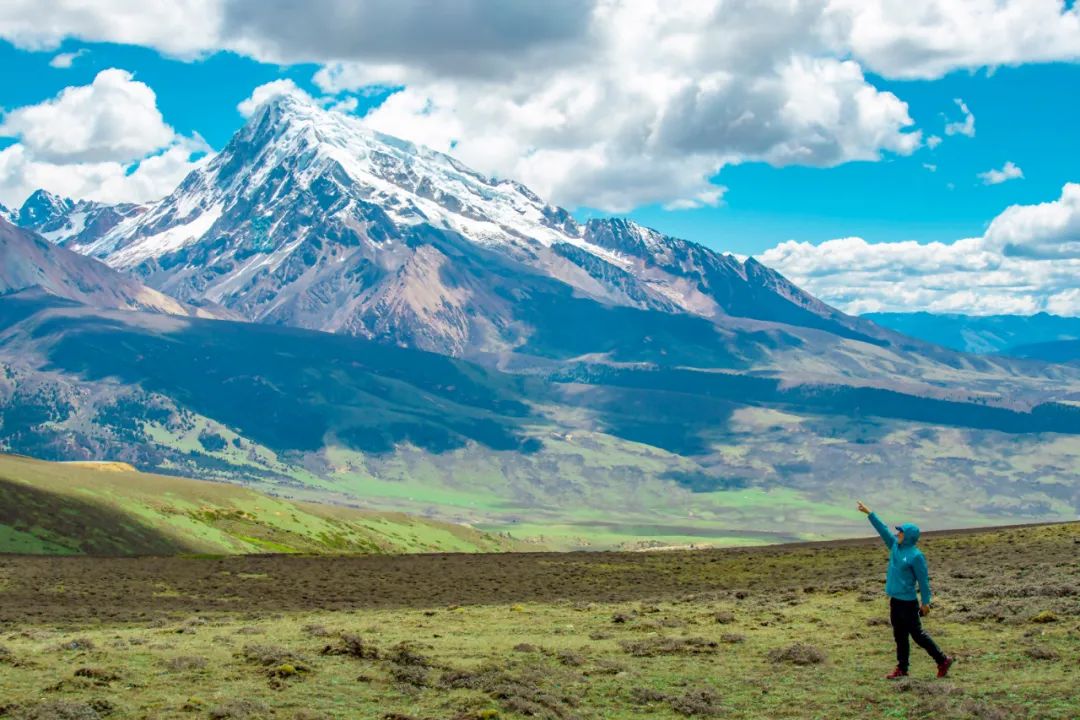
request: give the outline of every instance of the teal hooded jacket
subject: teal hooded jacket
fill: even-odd
[[[929,605],[932,597],[930,587],[927,561],[922,552],[915,547],[920,535],[919,527],[909,523],[902,524],[898,528],[904,532],[904,543],[898,543],[896,537],[886,525],[873,513],[869,513],[869,520],[890,550],[889,562],[885,590],[888,596],[901,600],[912,601],[917,600],[916,582],[920,591],[922,604]]]

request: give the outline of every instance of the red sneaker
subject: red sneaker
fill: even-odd
[[[946,657],[944,661],[937,666],[937,677],[942,678],[946,677],[950,668],[954,661],[953,657]]]
[[[908,676],[908,672],[904,671],[897,667],[889,674],[885,676],[885,679],[890,680],[895,680],[904,677]]]

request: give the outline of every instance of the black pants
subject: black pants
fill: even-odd
[[[946,660],[945,656],[927,633],[922,629],[919,611],[920,606],[917,600],[908,601],[890,598],[890,617],[897,648],[897,665],[904,672],[908,672],[910,652],[909,635],[921,647],[926,650],[936,663],[940,664]]]

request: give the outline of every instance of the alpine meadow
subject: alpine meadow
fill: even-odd
[[[1080,718],[1080,141],[1080,8],[1066,0],[773,1],[469,0],[13,2],[0,14],[0,348],[0,720],[91,720],[135,718],[461,720],[666,718],[1003,720]]]

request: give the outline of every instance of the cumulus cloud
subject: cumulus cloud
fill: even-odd
[[[544,3],[511,3],[500,0],[459,0],[433,3],[422,0],[323,0],[317,13],[310,5],[279,0],[177,0],[167,3],[148,3],[143,0],[52,0],[45,14],[36,0],[8,0],[0,5],[0,36],[23,48],[53,49],[65,38],[143,45],[184,58],[224,49],[272,62],[329,62],[356,60],[366,63],[402,62],[442,73],[488,73],[510,71],[524,57],[554,65],[580,47],[591,17],[618,8],[628,12],[652,13],[659,0],[554,0]],[[852,57],[871,71],[890,78],[937,78],[955,70],[1080,59],[1080,8],[1060,0],[796,0],[780,3],[706,0],[695,4],[704,15],[755,12],[764,20],[735,49],[742,53],[780,36],[817,38],[836,57]]]
[[[990,185],[996,185],[1014,179],[1022,179],[1024,176],[1022,170],[1016,164],[1011,161],[1007,161],[1001,169],[992,169],[977,174],[977,177],[982,180],[983,184]]]
[[[413,0],[322,0],[317,9],[288,0],[230,0],[224,3],[223,34],[234,47],[259,59],[279,63],[357,60],[378,65],[400,63],[445,75],[500,75],[529,57],[548,66],[579,51],[587,32],[594,3],[590,0],[549,0],[543,3],[509,2],[502,0],[456,0],[452,2],[425,2]]]
[[[1080,258],[1080,183],[1068,183],[1063,188],[1061,197],[1054,201],[1033,205],[1013,205],[1006,209],[991,222],[984,236],[986,243],[996,251],[1008,256],[1048,259],[1061,259]]]
[[[156,105],[156,94],[145,84],[134,79],[130,72],[112,68],[100,72],[90,85],[68,87],[53,99],[38,104],[15,109],[7,113],[0,122],[0,135],[15,137],[38,158],[52,162],[76,162],[133,161],[170,142],[176,134],[165,122]]]
[[[426,68],[356,63],[334,64],[315,77],[326,91],[340,90],[351,80],[404,86],[366,117],[369,126],[443,150],[492,175],[517,178],[557,204],[621,211],[656,201],[674,208],[716,204],[724,191],[711,180],[723,166],[749,161],[827,167],[853,160],[876,160],[884,153],[909,154],[919,147],[922,135],[913,128],[906,104],[891,93],[875,89],[856,62],[818,55],[827,44],[823,34],[805,31],[820,8],[810,2],[799,6],[792,24],[769,24],[780,4],[738,3],[734,5],[622,3],[600,3],[591,17],[587,55],[543,65],[519,64],[511,79],[502,76],[446,77]]]
[[[922,142],[902,98],[876,87],[874,78],[936,78],[953,71],[1020,63],[1080,59],[1080,10],[1059,0],[707,0],[670,4],[657,0],[555,0],[545,3],[511,3],[500,0],[325,0],[316,7],[284,0],[183,0],[165,5],[137,0],[55,0],[44,15],[33,0],[11,0],[0,7],[0,36],[22,47],[49,48],[66,37],[146,45],[184,58],[224,49],[274,63],[310,62],[321,66],[314,79],[325,93],[364,92],[373,87],[403,88],[369,117],[372,126],[454,153],[483,171],[522,180],[559,203],[622,210],[651,201],[682,208],[719,202],[724,190],[712,181],[722,167],[748,161],[823,166],[913,152]],[[962,104],[963,118],[950,122],[951,134],[974,134],[974,118]],[[932,149],[940,140],[933,135],[925,143]]]
[[[1046,312],[1057,315],[1066,316],[1080,316],[1080,289],[1072,288],[1054,294],[1048,297],[1045,308]]]
[[[996,217],[982,236],[949,243],[921,243],[913,242],[870,243],[859,237],[832,240],[816,245],[807,242],[787,241],[757,256],[818,297],[850,313],[921,310],[978,314],[1029,314],[1041,311],[1080,316],[1080,184],[1068,183],[1057,200],[1035,205],[1012,205]]]
[[[199,138],[182,138],[165,122],[157,106],[154,91],[124,70],[112,68],[100,72],[90,85],[67,87],[53,99],[8,111],[0,122],[0,135],[14,137],[17,142],[0,151],[0,201],[16,206],[39,186],[62,195],[113,202],[151,200],[170,192],[210,148]]]
[[[1080,7],[1057,0],[828,0],[828,11],[853,56],[873,71],[890,78],[917,79],[935,79],[955,70],[1039,62],[1080,60]]]
[[[962,99],[956,98],[954,101],[961,111],[963,115],[963,119],[959,121],[949,122],[945,125],[944,131],[946,135],[963,135],[969,137],[975,137],[975,119],[973,115],[966,104]]]
[[[43,188],[62,196],[110,203],[151,201],[162,197],[172,191],[190,172],[209,160],[208,147],[198,141],[180,140],[136,163],[105,162],[60,164],[36,159],[19,143],[0,150],[0,202],[16,208],[36,189]]]
[[[175,56],[191,57],[220,48],[223,9],[221,0],[171,0],[167,2],[147,2],[143,0],[96,0],[92,4],[81,0],[50,0],[46,8],[37,0],[5,0],[0,5],[0,36],[19,47],[34,50],[54,50],[65,38],[78,38],[83,40],[149,46]]]

